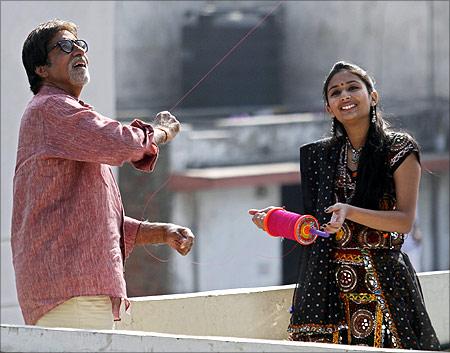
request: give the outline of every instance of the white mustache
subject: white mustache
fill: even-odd
[[[88,66],[88,62],[86,58],[82,57],[74,57],[76,58],[72,59],[70,63],[71,67],[72,67],[80,63],[82,63],[86,65],[86,67]]]

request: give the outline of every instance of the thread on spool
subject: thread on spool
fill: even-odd
[[[283,208],[277,207],[279,208],[274,208],[268,211],[264,219],[264,229],[270,236],[277,237],[282,237],[296,241],[303,245],[308,245],[313,243],[319,235],[326,238],[330,236],[329,234],[318,230],[319,225],[316,219],[310,215],[299,215],[299,214],[287,211]]]
[[[284,210],[284,209],[280,207],[276,207],[268,211],[264,219],[263,223],[264,229],[269,235],[274,236],[276,235],[271,234],[269,230],[269,226],[268,224],[269,220],[271,217],[272,213],[278,210]]]
[[[291,212],[279,208],[270,210],[265,219],[266,229],[267,233],[272,236],[277,237],[284,237],[292,240],[296,240],[295,233],[295,229],[297,221],[301,215]]]

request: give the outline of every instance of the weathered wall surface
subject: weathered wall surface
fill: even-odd
[[[403,104],[413,105],[416,100],[424,101],[434,95],[448,99],[449,57],[449,3],[441,1],[285,1],[277,11],[283,19],[283,47],[281,76],[283,103],[286,107],[302,111],[313,111],[322,110],[321,87],[324,77],[335,61],[348,60],[361,65],[375,76],[384,103],[387,108]],[[181,33],[185,12],[204,9],[206,5],[233,9],[266,6],[270,12],[270,5],[276,6],[277,2],[253,1],[188,1],[166,2],[153,1],[149,2],[116,2],[117,42],[116,50],[117,64],[118,111],[125,113],[129,111],[148,111],[153,114],[162,109],[169,109],[185,92],[181,92]],[[204,67],[206,74],[211,67]],[[229,64],[226,59],[221,66]],[[252,41],[251,35],[245,41]]]

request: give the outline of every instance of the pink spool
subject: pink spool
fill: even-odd
[[[292,240],[296,240],[295,233],[295,225],[297,221],[300,217],[300,215],[292,212],[286,211],[282,209],[273,209],[267,213],[265,220],[267,224],[266,230],[269,235],[276,237],[284,237]]]
[[[287,211],[281,208],[274,208],[268,212],[264,220],[264,226],[267,233],[272,236],[277,237],[282,237],[296,241],[303,245],[309,245],[313,243],[319,235],[324,236],[329,236],[328,233],[317,231],[319,225],[317,221],[313,216],[307,215],[299,215],[299,214]],[[317,234],[319,233],[323,233],[327,235]]]

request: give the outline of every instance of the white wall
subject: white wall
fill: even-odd
[[[450,244],[449,231],[449,173],[447,172],[434,173],[424,172],[422,176],[417,215],[418,223],[422,233],[422,240],[420,245],[422,253],[421,256],[421,271],[428,271],[435,269],[434,264],[436,261],[439,269],[447,269],[450,267],[449,256],[449,248]],[[435,202],[433,206],[432,193],[432,183],[436,183],[438,189]],[[433,224],[433,216],[438,220],[436,225],[437,230],[436,234],[432,234]],[[435,247],[433,243],[433,239],[437,239],[437,253],[435,253]],[[438,212],[434,216],[433,212]]]
[[[281,242],[279,238],[272,238],[262,231],[256,228],[246,210],[252,208],[262,208],[271,205],[279,205],[281,201],[278,184],[261,189],[254,187],[244,187],[216,189],[212,189],[190,193],[177,193],[174,198],[173,206],[173,222],[191,227],[196,237],[195,245],[188,257],[172,256],[172,278],[173,293],[247,287],[278,285],[281,281]]]
[[[12,180],[14,172],[18,132],[21,117],[26,104],[32,96],[25,71],[22,64],[21,53],[23,44],[28,34],[39,24],[51,19],[58,18],[75,22],[79,27],[79,37],[86,40],[89,45],[89,51],[91,82],[82,93],[81,99],[93,105],[98,111],[107,116],[115,117],[114,47],[114,1],[1,1],[1,8],[1,272],[1,323],[19,323],[23,322],[17,302],[15,284],[10,247],[10,225],[12,209]]]

